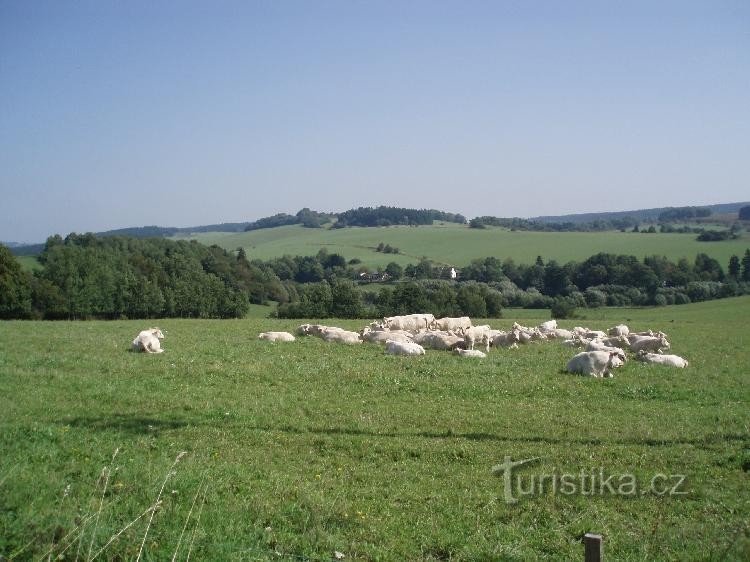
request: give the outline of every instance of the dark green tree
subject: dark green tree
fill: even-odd
[[[6,246],[0,244],[0,318],[6,319],[19,318],[27,318],[31,316],[32,308],[32,300],[31,277],[27,272],[23,271],[19,263]]]
[[[319,260],[314,257],[308,256],[297,259],[298,265],[297,272],[295,276],[295,280],[300,283],[313,283],[322,281],[324,278],[324,270]]]
[[[544,268],[544,275],[543,286],[547,295],[552,296],[556,296],[562,293],[570,283],[567,273],[564,268],[559,265],[555,260],[549,260]]]
[[[478,318],[482,318],[487,317],[488,313],[485,299],[479,286],[472,283],[463,283],[457,292],[456,301],[463,315]]]
[[[330,316],[338,318],[360,318],[363,314],[363,307],[360,293],[356,286],[351,280],[345,279],[339,279],[332,284],[331,289],[331,294],[332,302],[330,312]]]
[[[736,280],[739,279],[741,272],[741,263],[739,257],[735,255],[731,255],[728,266],[728,276]]]
[[[391,262],[386,265],[385,272],[393,281],[397,280],[401,278],[403,274],[403,268],[399,264],[394,262]]]
[[[300,309],[302,313],[301,317],[312,318],[325,318],[329,317],[333,304],[333,297],[330,285],[324,281],[323,282],[306,284],[300,287]]]
[[[418,284],[411,282],[406,283],[401,283],[397,285],[391,297],[391,313],[395,315],[399,315],[415,313],[424,313],[429,312],[429,302],[423,289]]]
[[[433,277],[433,269],[431,264],[429,260],[422,258],[419,263],[415,266],[414,275],[416,279],[429,279]]]
[[[712,281],[721,281],[724,277],[723,271],[718,261],[703,253],[698,253],[695,259],[694,270],[701,280]]]
[[[746,282],[750,282],[750,249],[747,249],[742,259],[742,280]]]
[[[441,282],[431,293],[429,297],[430,301],[430,310],[437,318],[448,316],[457,316],[461,314],[456,302],[456,291],[451,285],[445,282]]]
[[[576,304],[574,300],[569,297],[559,297],[554,300],[551,309],[551,314],[552,318],[559,319],[574,318],[576,314]]]

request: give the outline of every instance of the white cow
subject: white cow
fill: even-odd
[[[295,341],[295,337],[291,334],[287,332],[269,331],[271,332],[264,332],[259,334],[258,339],[266,340],[272,342],[291,342]]]
[[[607,337],[607,334],[605,332],[598,330],[593,330],[586,327],[574,327],[573,332],[581,337],[589,339],[602,339]]]
[[[557,323],[555,319],[541,323],[538,327],[538,329],[542,332],[550,332],[554,331],[557,327]]]
[[[363,341],[375,343],[384,343],[388,340],[400,341],[407,342],[412,341],[412,334],[408,332],[402,331],[376,330],[370,330],[369,328],[365,328],[361,333],[361,338]]]
[[[620,324],[608,329],[607,331],[608,335],[613,337],[620,336],[628,336],[630,332],[629,327],[623,324]]]
[[[433,314],[412,314],[410,315],[388,317],[384,317],[381,325],[385,328],[392,330],[404,330],[412,332],[416,332],[427,329],[436,320]]]
[[[298,335],[311,335],[316,337],[323,338],[323,336],[326,332],[341,331],[345,331],[344,329],[337,327],[328,326],[317,324],[303,324],[298,327],[297,330]]]
[[[390,340],[386,341],[386,354],[410,356],[425,355],[425,349],[418,344],[411,342],[401,342]]]
[[[468,350],[457,348],[453,351],[461,357],[472,358],[485,358],[488,356],[484,352],[477,350]]]
[[[486,346],[486,351],[489,353],[491,328],[489,325],[482,325],[480,326],[475,326],[462,330],[464,340],[468,349],[474,349],[474,345],[478,342]]]
[[[623,363],[626,361],[626,356],[625,351],[621,348],[616,347],[608,346],[602,343],[601,340],[592,340],[586,344],[585,351],[589,352],[592,351],[598,351],[613,352],[617,354],[620,359]]]
[[[547,336],[548,339],[552,338],[565,340],[572,339],[574,335],[572,331],[566,329],[556,328],[548,333]]]
[[[154,327],[140,332],[132,342],[132,350],[137,352],[156,353],[161,353],[165,350],[161,349],[160,340],[164,338],[164,335],[158,327]]]
[[[645,351],[640,351],[636,356],[637,360],[645,362],[680,368],[684,368],[690,365],[688,361],[681,357],[676,355],[664,355],[656,353],[649,353]]]
[[[337,327],[328,327],[321,332],[321,337],[325,342],[346,344],[350,345],[363,343],[359,333],[345,330]]]
[[[596,340],[602,343],[607,346],[620,347],[624,346],[629,347],[630,343],[626,336],[612,336],[600,340]]]
[[[463,337],[454,334],[446,331],[431,331],[415,334],[413,340],[419,344],[426,348],[440,350],[447,350],[454,349],[458,346],[463,346],[465,341]]]
[[[519,330],[512,330],[511,332],[498,334],[491,338],[491,345],[494,347],[502,347],[517,348],[519,340]]]
[[[456,331],[460,329],[466,329],[472,327],[472,322],[468,316],[455,318],[447,317],[437,319],[430,325],[431,329],[445,331]]]
[[[567,365],[567,372],[574,373],[600,378],[613,376],[611,370],[624,365],[616,352],[594,351],[579,353],[570,360]]]
[[[643,336],[639,339],[631,342],[631,350],[636,353],[640,351],[648,351],[656,353],[662,353],[663,350],[669,350],[671,346],[667,339],[663,335],[650,337],[648,336]]]

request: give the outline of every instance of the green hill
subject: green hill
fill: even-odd
[[[403,265],[416,262],[423,256],[436,262],[463,267],[473,259],[493,256],[503,259],[509,257],[520,263],[532,263],[537,255],[562,262],[585,259],[599,252],[634,255],[638,257],[655,254],[662,255],[674,261],[684,256],[692,261],[697,253],[703,252],[715,258],[725,267],[731,255],[741,256],[750,245],[750,236],[746,233],[736,240],[708,243],[695,241],[695,234],[636,233],[615,231],[601,232],[542,232],[514,231],[498,228],[474,229],[459,224],[437,223],[432,226],[329,229],[309,229],[296,225],[239,233],[201,233],[193,235],[179,235],[174,238],[193,239],[206,244],[216,244],[228,250],[244,247],[249,259],[267,259],[283,255],[314,255],[322,248],[344,255],[347,259],[358,258],[367,266],[383,266],[392,261]],[[386,254],[374,251],[380,242],[399,248],[400,254]]]

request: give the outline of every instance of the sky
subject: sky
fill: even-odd
[[[380,205],[438,209],[467,215],[531,216],[743,201],[750,199],[750,2],[742,1],[439,1],[352,0],[260,1],[88,1],[0,0],[0,241],[40,242],[50,235],[148,225],[185,226],[244,221],[307,207],[325,212]]]

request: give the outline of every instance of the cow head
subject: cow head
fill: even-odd
[[[613,368],[621,367],[625,361],[625,355],[618,351],[613,351],[609,353],[609,365]]]

